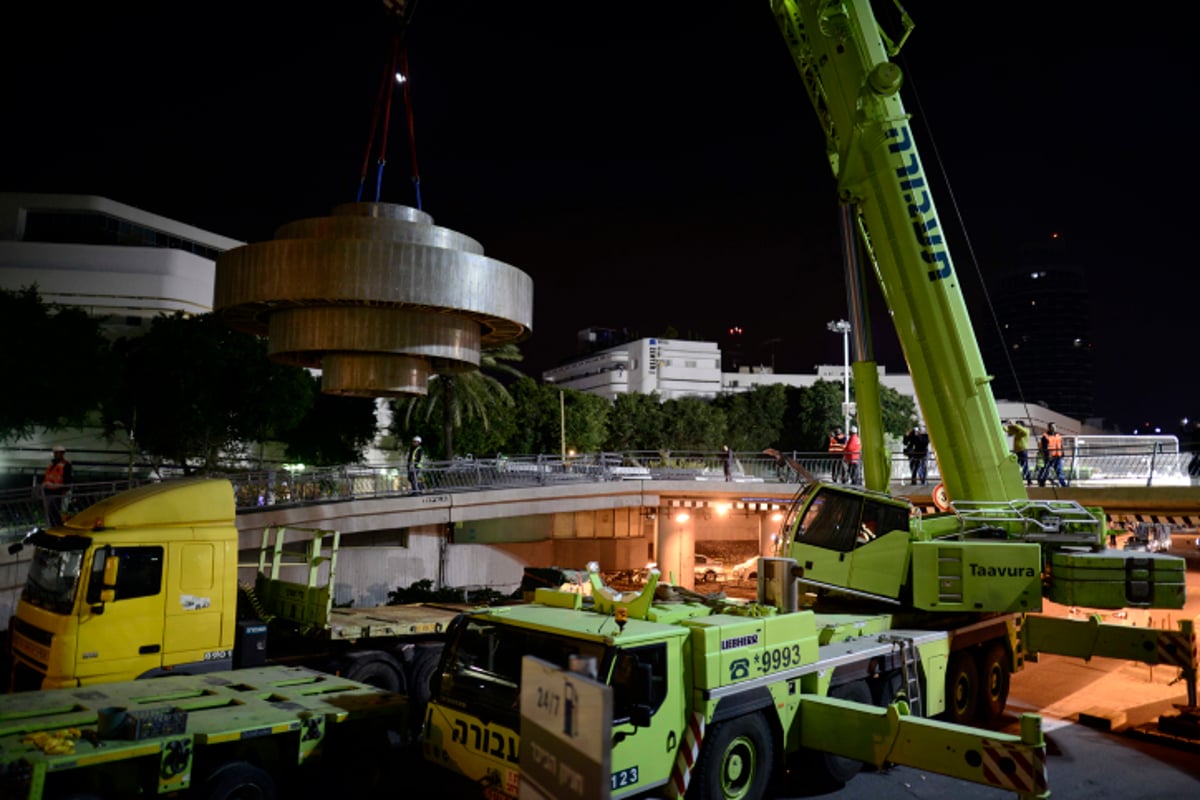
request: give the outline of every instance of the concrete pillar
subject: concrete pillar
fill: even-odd
[[[767,556],[772,557],[776,555],[775,550],[775,543],[773,540],[773,535],[777,529],[777,525],[771,521],[769,512],[758,514],[759,533],[758,534],[759,548],[758,552],[760,556]]]
[[[658,516],[658,533],[656,549],[658,557],[658,567],[664,579],[686,588],[694,588],[694,570],[695,538],[694,521],[689,510],[675,508],[661,507]]]

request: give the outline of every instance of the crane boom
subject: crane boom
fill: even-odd
[[[948,492],[955,501],[1009,501],[1027,498],[1024,482],[1007,446],[992,391],[945,238],[900,95],[902,71],[888,59],[897,52],[879,28],[868,1],[772,0],[772,9],[824,130],[829,158],[841,200],[856,207],[859,229],[896,328]]]

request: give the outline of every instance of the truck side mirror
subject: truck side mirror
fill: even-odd
[[[119,556],[111,554],[111,549],[104,559],[104,566],[102,578],[102,584],[98,596],[99,602],[92,605],[91,609],[93,613],[100,614],[104,613],[105,604],[112,602],[116,599],[116,588],[119,570],[120,560]]]
[[[105,559],[103,577],[103,583],[106,591],[115,589],[117,582],[120,560],[118,556],[109,554]]]

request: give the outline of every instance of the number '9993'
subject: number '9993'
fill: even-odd
[[[639,768],[636,766],[613,772],[611,778],[611,788],[615,790],[631,786],[637,783],[639,779]]]
[[[762,673],[772,672],[801,665],[801,652],[799,643],[791,645],[764,650],[760,663],[760,669]]]

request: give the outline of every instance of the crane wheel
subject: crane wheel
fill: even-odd
[[[689,798],[695,797],[701,800],[725,800],[729,798],[761,798],[765,796],[773,771],[774,747],[770,727],[761,713],[749,713],[715,725],[704,740],[703,747],[688,793]]]
[[[994,725],[999,721],[1005,710],[1009,692],[1011,672],[1011,659],[1005,643],[998,640],[987,647],[981,663],[980,676],[980,692],[978,710],[980,722],[986,725]]]
[[[976,658],[970,650],[961,650],[951,654],[946,676],[946,709],[943,717],[950,722],[962,725],[972,725],[975,721],[980,693],[980,672]]]

